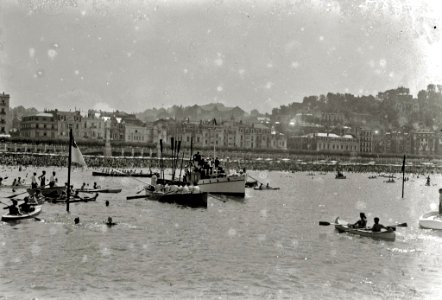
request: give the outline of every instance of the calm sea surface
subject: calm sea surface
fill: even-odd
[[[306,173],[268,172],[251,172],[252,177],[282,188],[278,191],[257,191],[248,189],[245,199],[222,199],[209,197],[207,209],[192,209],[143,200],[126,200],[126,196],[135,194],[143,184],[131,178],[100,178],[91,176],[91,170],[76,169],[72,175],[74,185],[96,181],[102,186],[124,188],[121,194],[101,194],[95,203],[71,204],[71,213],[66,213],[64,204],[45,204],[39,218],[45,221],[26,220],[16,224],[0,223],[0,299],[183,299],[187,298],[198,299],[442,299],[442,232],[419,229],[418,224],[419,215],[438,208],[438,189],[442,181],[440,176],[432,175],[432,187],[424,186],[425,178],[412,176],[405,189],[405,199],[401,199],[401,183],[387,184],[384,178],[368,179],[369,174],[347,174],[347,180],[335,180],[332,173],[310,176]],[[318,226],[318,221],[333,221],[337,215],[349,221],[357,221],[360,211],[365,211],[371,225],[373,217],[379,216],[383,225],[408,222],[408,228],[398,228],[396,242],[387,242],[337,233],[332,226]],[[20,171],[16,168],[0,167],[1,176],[9,175],[8,183],[16,176],[26,177],[29,182],[31,169]],[[119,225],[109,228],[102,223],[111,215]],[[55,168],[60,182],[66,181],[66,169]],[[10,195],[12,191],[2,188],[0,196]],[[73,225],[73,219],[79,215],[81,225]],[[105,200],[110,200],[110,207],[105,207]],[[46,168],[48,173],[54,169]]]

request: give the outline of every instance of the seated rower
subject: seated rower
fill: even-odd
[[[29,213],[35,210],[35,208],[30,205],[29,202],[29,198],[27,197],[24,198],[24,203],[23,203],[20,205],[19,206],[20,211],[23,213]]]
[[[98,189],[101,187],[99,186],[98,186],[96,182],[94,182],[93,189]]]
[[[360,220],[359,220],[353,224],[350,224],[349,227],[354,228],[366,228],[367,223],[367,219],[365,215],[365,213],[361,212],[360,215]]]
[[[9,215],[21,215],[17,206],[17,202],[16,200],[12,200],[12,205],[6,207],[3,209],[9,209]]]
[[[389,231],[392,229],[384,226],[385,225],[379,224],[379,219],[380,218],[376,217],[374,219],[374,224],[371,229],[374,232],[379,232],[382,230],[380,229],[385,229]]]
[[[110,217],[108,217],[108,219],[106,223],[105,224],[109,226],[117,225],[117,223],[113,222],[112,218]]]
[[[260,190],[262,190],[263,184],[261,183],[259,187]]]
[[[269,183],[267,183],[266,188],[269,189],[270,188]]]

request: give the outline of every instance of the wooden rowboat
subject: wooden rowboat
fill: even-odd
[[[375,239],[380,239],[385,240],[394,241],[396,235],[393,229],[387,230],[383,230],[379,232],[374,232],[369,229],[364,229],[352,228],[348,226],[348,222],[341,220],[338,216],[335,221],[335,227],[340,233],[345,232],[352,234],[368,237]]]
[[[2,221],[15,221],[23,219],[30,218],[34,217],[40,213],[42,209],[42,206],[40,205],[36,205],[38,206],[34,206],[34,211],[27,213],[26,213],[19,215],[12,215],[8,214],[2,215]]]

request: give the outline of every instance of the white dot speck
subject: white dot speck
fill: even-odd
[[[319,41],[324,41],[324,37],[322,36],[320,36],[319,39]]]
[[[379,66],[383,68],[385,68],[387,63],[385,59],[381,59],[379,62]]]
[[[188,69],[184,69],[183,72],[183,73],[187,74],[188,73]]]
[[[218,86],[217,89],[218,93],[219,92],[223,91],[223,87],[222,86]]]
[[[49,49],[47,55],[48,53],[48,57],[53,60],[58,54],[56,50],[54,49]]]
[[[299,62],[295,61],[291,63],[291,67],[295,69],[299,67]]]
[[[85,16],[86,15],[86,11],[83,10],[81,13],[82,16]]]
[[[236,235],[237,233],[235,229],[232,228],[228,230],[228,235],[232,237]]]
[[[30,58],[34,58],[35,54],[35,49],[33,48],[29,48],[29,54]]]
[[[217,66],[221,66],[223,65],[223,61],[222,58],[218,57],[218,58],[214,60],[214,64]]]
[[[75,75],[79,75],[80,73],[80,71],[79,70],[75,70],[74,73]]]

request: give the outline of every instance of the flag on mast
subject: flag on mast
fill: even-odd
[[[84,167],[88,166],[87,165],[82,154],[77,145],[74,139],[72,139],[72,146],[71,144],[72,150],[72,156],[71,161],[72,163],[76,163]]]

